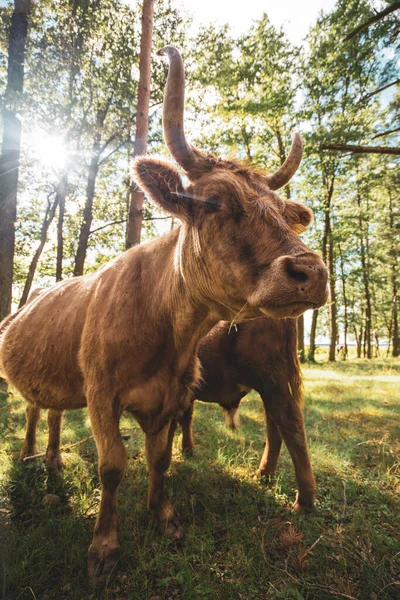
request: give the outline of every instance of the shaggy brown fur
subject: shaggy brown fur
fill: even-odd
[[[87,405],[99,456],[99,471],[103,489],[100,510],[89,555],[89,573],[106,572],[114,565],[119,546],[117,531],[117,492],[126,466],[126,453],[117,427],[122,410],[130,410],[146,433],[146,450],[149,466],[149,507],[171,536],[181,537],[181,528],[172,507],[163,491],[163,475],[170,462],[172,437],[177,419],[186,411],[200,372],[196,355],[198,342],[221,318],[230,320],[240,311],[240,320],[267,314],[278,317],[297,315],[310,306],[320,305],[326,301],[326,270],[319,257],[305,246],[290,229],[295,204],[287,215],[284,202],[266,188],[260,193],[259,184],[250,186],[248,173],[245,177],[222,167],[191,184],[184,191],[177,169],[158,160],[141,158],[135,163],[136,180],[161,207],[183,220],[182,226],[162,239],[131,249],[95,273],[59,283],[27,305],[3,328],[0,351],[0,369],[34,409],[47,408],[58,412]],[[209,211],[209,205],[186,196],[218,199],[218,210]],[[308,210],[299,205],[295,217],[300,223],[311,218]]]
[[[283,438],[291,455],[295,470],[298,487],[295,509],[311,508],[315,485],[308,452],[302,411],[303,391],[300,365],[297,354],[297,328],[295,319],[280,319],[261,318],[239,324],[236,329],[226,322],[220,323],[200,342],[198,355],[201,363],[202,377],[193,397],[206,402],[215,402],[221,405],[226,413],[227,425],[236,428],[238,407],[241,400],[251,389],[255,389],[261,396],[267,417],[267,436],[265,448],[258,471],[259,475],[270,476],[275,472]],[[193,403],[179,421],[183,430],[182,446],[183,452],[190,452],[193,447],[192,429]]]

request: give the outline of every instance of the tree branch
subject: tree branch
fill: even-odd
[[[379,88],[372,92],[367,94],[360,99],[360,102],[363,102],[384,90],[389,88],[395,85],[400,84],[400,79],[398,79],[386,85]]]
[[[118,224],[126,223],[126,219],[122,219],[122,220],[113,221],[99,227],[89,232],[89,235],[91,235],[110,226],[112,226]],[[166,217],[145,217],[142,219],[143,221],[164,220],[170,219],[173,217],[169,216],[164,216]]]
[[[378,134],[373,137],[372,139],[374,139],[385,136],[390,134],[395,133],[400,131],[400,127],[394,129],[385,131]]]
[[[134,143],[132,141],[132,139],[130,135],[129,137],[119,143],[118,145],[99,161],[99,166],[102,166],[111,156],[117,152],[125,145],[130,143]]]
[[[392,147],[370,146],[360,146],[341,144],[329,144],[326,143],[319,146],[320,150],[330,150],[342,152],[363,153],[389,154],[392,155],[400,155],[400,147]]]
[[[90,231],[89,234],[89,236],[93,234],[110,226],[116,225],[117,224],[121,224],[126,222],[126,219],[121,219],[123,220],[119,220],[112,222],[110,222],[95,229]]]
[[[363,31],[369,28],[373,24],[383,19],[384,17],[398,9],[400,9],[400,0],[396,0],[390,4],[387,8],[382,11],[378,13],[362,24],[353,30],[344,38],[343,42],[347,42]]]

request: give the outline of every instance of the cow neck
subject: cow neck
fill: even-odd
[[[175,347],[178,352],[196,351],[198,342],[221,318],[218,310],[211,308],[209,300],[202,295],[201,281],[193,269],[193,261],[194,251],[190,238],[185,230],[180,227],[158,241],[157,251],[152,253],[152,271],[161,274],[154,282],[154,287],[151,294],[151,300],[153,317],[160,327],[164,327],[168,321],[172,329]]]

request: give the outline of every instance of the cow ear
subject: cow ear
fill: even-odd
[[[165,211],[181,219],[185,219],[187,211],[185,199],[182,195],[184,191],[180,175],[177,169],[170,164],[159,160],[146,157],[138,157],[133,164],[133,177],[138,186],[144,191]]]
[[[313,217],[312,211],[304,205],[300,203],[289,200],[285,200],[285,210],[283,215],[285,219],[294,233],[298,235],[304,232],[308,227],[312,221]]]

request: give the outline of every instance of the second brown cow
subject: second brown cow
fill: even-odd
[[[221,322],[201,341],[198,354],[202,369],[202,379],[194,394],[195,398],[202,401],[217,403],[225,410],[228,424],[231,428],[236,426],[236,414],[241,400],[252,388],[260,394],[265,410],[267,422],[267,436],[264,452],[257,472],[263,476],[271,476],[276,470],[283,439],[292,458],[296,476],[298,491],[294,506],[295,510],[311,509],[315,487],[315,481],[312,471],[308,450],[302,409],[303,397],[303,389],[300,364],[297,353],[297,327],[295,319],[280,319],[261,318],[239,324],[233,328],[229,322]],[[184,452],[191,451],[194,445],[192,433],[193,403],[180,420],[183,434],[182,447]]]

